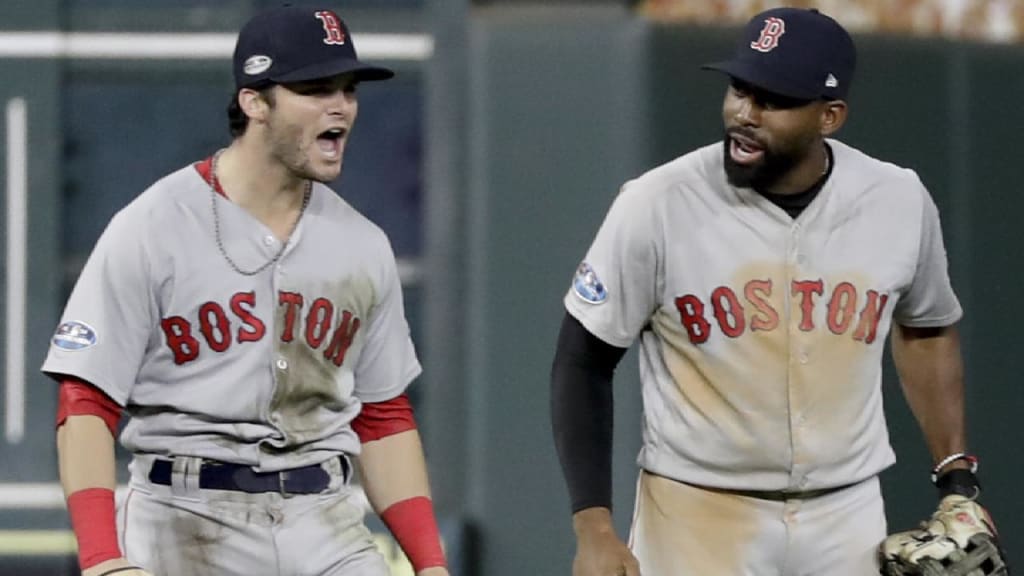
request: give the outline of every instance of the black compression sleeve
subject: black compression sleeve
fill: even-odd
[[[566,313],[562,323],[551,373],[551,415],[554,440],[571,499],[573,513],[586,508],[601,507],[611,508],[611,457],[613,433],[613,401],[612,382],[615,368],[627,350],[606,343],[593,335],[573,316]]]

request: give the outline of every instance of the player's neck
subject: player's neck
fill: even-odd
[[[308,184],[305,180],[296,178],[286,169],[253,152],[237,141],[221,153],[216,164],[217,178],[225,195],[234,203],[249,211],[255,217],[269,227],[280,240],[285,240],[299,213]]]
[[[830,156],[823,141],[820,146],[816,146],[812,152],[784,176],[764,191],[779,195],[792,195],[804,193],[817,185],[822,178],[828,173],[831,165]]]

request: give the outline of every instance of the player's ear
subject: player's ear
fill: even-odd
[[[820,120],[820,131],[823,136],[830,136],[836,133],[844,124],[847,118],[848,108],[846,102],[842,100],[832,100],[824,102],[822,109]]]
[[[265,119],[271,106],[259,91],[247,88],[242,88],[238,93],[237,97],[240,108],[251,120],[261,121]]]

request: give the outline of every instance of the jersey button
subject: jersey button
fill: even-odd
[[[799,362],[802,364],[807,364],[809,360],[809,357],[807,353],[803,351],[801,351],[799,355]]]
[[[275,241],[274,237],[270,235],[268,235],[264,237],[263,241],[266,246],[270,246],[274,245]]]
[[[276,365],[278,369],[283,370],[287,370],[288,366],[288,361],[283,358],[281,358],[277,360]]]

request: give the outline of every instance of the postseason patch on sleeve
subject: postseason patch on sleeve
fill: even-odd
[[[606,301],[608,294],[604,285],[600,280],[591,266],[586,262],[582,262],[577,269],[573,282],[573,289],[575,294],[584,301],[591,304],[600,304]]]
[[[73,351],[84,349],[95,345],[97,341],[96,331],[91,327],[84,323],[76,321],[69,321],[61,324],[57,329],[52,339],[53,345],[61,349]]]

